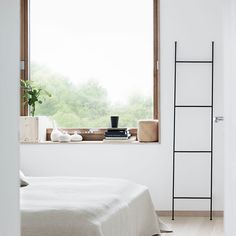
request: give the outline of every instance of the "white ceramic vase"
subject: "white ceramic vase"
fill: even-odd
[[[51,139],[51,141],[54,142],[59,142],[59,139],[62,134],[62,132],[61,131],[57,129],[55,122],[54,120],[53,122],[53,129],[51,133],[51,137],[50,135]]]
[[[79,142],[83,140],[83,137],[79,134],[78,133],[76,130],[73,135],[71,137],[71,142]]]
[[[59,137],[59,141],[62,142],[70,142],[71,140],[71,136],[67,133],[69,132],[64,131],[63,132]]]

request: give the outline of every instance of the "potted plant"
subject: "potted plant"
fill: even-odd
[[[47,91],[39,86],[33,81],[26,80],[21,80],[21,90],[22,88],[24,92],[23,95],[24,103],[28,105],[30,109],[29,112],[31,116],[24,116],[20,117],[20,141],[23,142],[31,142],[35,143],[39,142],[46,141],[46,129],[52,127],[51,120],[47,117],[45,116],[35,117],[35,113],[37,104],[41,105],[46,98],[47,97],[51,97],[51,94]]]
[[[34,82],[35,81],[27,80],[21,80],[21,87],[23,90],[24,91],[23,96],[24,101],[29,105],[30,109],[30,113],[34,118],[36,108],[36,104],[42,104],[44,99],[45,99],[45,96],[51,97],[51,94],[47,91],[44,89],[37,86]]]

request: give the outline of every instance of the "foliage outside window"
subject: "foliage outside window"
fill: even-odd
[[[119,126],[124,127],[137,127],[137,120],[152,117],[152,97],[144,97],[137,94],[130,96],[126,105],[111,104],[108,98],[106,89],[101,86],[97,80],[91,80],[79,86],[74,85],[61,75],[54,73],[47,68],[43,66],[32,64],[31,67],[31,78],[41,87],[46,89],[52,94],[51,98],[47,98],[47,100],[36,109],[36,115],[46,115],[51,117],[56,120],[59,127],[89,127],[93,128],[98,127],[109,127],[110,123],[109,117],[114,114],[118,114],[120,118]]]

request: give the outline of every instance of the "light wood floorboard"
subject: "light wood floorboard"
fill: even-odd
[[[224,236],[223,217],[215,217],[211,222],[208,217],[178,217],[173,221],[172,222],[171,217],[160,217],[163,222],[169,224],[173,230],[175,232],[161,235],[166,236]]]

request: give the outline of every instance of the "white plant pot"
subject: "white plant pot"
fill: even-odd
[[[45,142],[46,140],[46,132],[47,128],[52,128],[52,122],[48,117],[44,116],[30,117],[32,116],[21,116],[20,119],[20,142],[25,143],[32,143]]]

